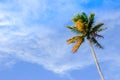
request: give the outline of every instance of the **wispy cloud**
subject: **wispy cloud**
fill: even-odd
[[[2,55],[3,57],[7,55],[10,55],[16,60],[21,60],[26,62],[35,63],[45,67],[47,69],[53,71],[57,73],[63,73],[72,69],[80,67],[83,67],[83,65],[78,62],[77,59],[75,59],[71,60],[72,56],[70,53],[70,49],[68,49],[66,42],[67,37],[64,37],[62,34],[61,36],[61,31],[57,30],[57,28],[51,26],[54,26],[52,25],[47,25],[52,23],[57,20],[54,18],[53,18],[53,22],[46,20],[52,18],[45,15],[53,14],[51,12],[48,14],[49,13],[43,14],[48,11],[45,10],[52,11],[53,11],[53,13],[58,13],[58,17],[56,14],[56,18],[59,18],[61,12],[60,11],[66,12],[67,9],[71,9],[75,7],[73,6],[71,7],[72,2],[71,1],[70,5],[63,1],[57,1],[59,2],[52,0],[57,4],[52,4],[51,6],[50,2],[46,2],[46,1],[41,2],[37,0],[33,1],[25,1],[24,3],[19,0],[18,1],[14,1],[9,3],[4,3],[2,4],[7,4],[11,7],[10,8],[3,6],[4,10],[5,11],[0,10],[2,15],[3,14],[4,14],[1,19],[3,20],[5,17],[9,17],[5,19],[7,20],[9,19],[9,20],[12,25],[6,25],[11,27],[7,27],[1,28],[1,29],[0,37],[2,38],[0,46],[0,52],[1,50],[3,54],[4,52],[6,55]],[[44,24],[41,24],[35,22],[37,21],[41,23],[44,19],[38,19],[41,18],[42,18],[43,15],[43,18],[46,18]],[[66,6],[66,9],[59,8],[64,4],[66,4],[63,6]],[[55,26],[57,27],[61,26],[59,24],[61,23],[57,22],[60,23]],[[52,10],[53,7],[58,7],[54,10]],[[75,62],[73,61],[77,61],[73,66],[71,65]],[[61,21],[65,19],[60,18],[62,19],[56,21]],[[9,61],[13,60],[7,56],[8,59],[10,59]],[[51,29],[51,27],[54,28],[56,29]],[[33,8],[33,4],[35,5]],[[16,6],[17,4],[17,8]]]

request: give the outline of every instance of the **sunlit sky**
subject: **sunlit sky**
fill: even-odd
[[[91,12],[95,12],[95,23],[100,22],[104,22],[105,25],[102,27],[108,27],[108,29],[100,34],[104,35],[104,39],[99,40],[102,45],[105,46],[103,50],[96,48],[95,49],[102,71],[106,80],[120,80],[120,41],[119,35],[120,33],[120,0],[0,0],[0,80],[101,80],[97,70],[87,42],[84,43],[77,52],[76,54],[72,54],[71,51],[73,45],[68,45],[66,40],[75,35],[65,28],[65,26],[72,25],[71,18],[77,13],[85,12],[88,16]]]

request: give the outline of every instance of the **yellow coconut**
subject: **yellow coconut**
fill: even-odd
[[[83,24],[82,20],[79,19],[75,24],[79,32],[80,31],[84,31],[84,22]]]

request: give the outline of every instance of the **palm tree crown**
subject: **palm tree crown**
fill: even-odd
[[[91,42],[92,43],[96,46],[100,48],[103,48],[100,43],[96,40],[96,36],[97,37],[105,38],[101,35],[97,33],[100,32],[106,29],[107,28],[102,28],[102,25],[105,25],[103,23],[99,23],[95,25],[94,24],[94,18],[95,14],[93,13],[92,13],[88,16],[83,12],[80,14],[76,14],[72,19],[73,24],[74,22],[74,26],[67,26],[67,28],[68,28],[72,31],[76,33],[77,33],[77,35],[67,40],[68,44],[75,43],[75,45],[73,47],[72,52],[75,53],[78,49],[80,46],[84,41],[86,39],[90,40]]]

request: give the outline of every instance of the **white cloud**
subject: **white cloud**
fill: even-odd
[[[19,59],[20,60],[29,62],[36,63],[43,66],[48,69],[53,71],[57,73],[63,73],[65,71],[73,69],[75,65],[79,67],[81,66],[82,68],[82,64],[79,64],[79,62],[73,66],[70,66],[73,64],[74,60],[71,60],[71,59],[73,55],[70,55],[70,50],[66,44],[66,40],[64,39],[60,36],[57,35],[59,34],[52,30],[52,31],[42,28],[44,29],[39,29],[37,32],[34,28],[35,31],[29,33],[21,32],[23,34],[18,34],[18,31],[16,36],[16,32],[12,32],[11,34],[7,34],[7,35],[8,36],[12,36],[10,37],[9,37],[5,40],[1,40],[0,42],[2,42],[0,49],[2,51],[7,53],[5,54],[11,55],[15,58]],[[59,41],[58,38],[60,37],[62,38]],[[6,36],[1,36],[1,38],[4,37],[2,38],[6,37]],[[57,37],[53,39],[55,36],[58,36],[58,37]],[[41,35],[39,35],[39,31],[38,33],[39,30]],[[53,37],[49,37],[49,36],[53,36]],[[43,31],[46,30],[46,32]],[[56,35],[54,35],[55,33]]]
[[[76,58],[74,57],[76,56],[72,57],[73,55],[69,52],[70,50],[67,45],[66,40],[57,33],[56,32],[56,31],[44,28],[40,28],[38,31],[34,29],[36,31],[27,30],[31,32],[27,32],[27,33],[23,31],[21,33],[23,34],[19,34],[18,35],[19,31],[17,33],[13,31],[6,34],[6,36],[2,33],[1,34],[1,38],[5,38],[7,36],[9,36],[6,40],[2,40],[0,41],[2,44],[0,46],[0,51],[4,52],[6,55],[10,55],[17,60],[21,60],[26,62],[35,63],[43,66],[47,69],[53,71],[57,73],[63,73],[70,70],[75,69],[76,69],[79,67],[83,68],[82,67],[87,64],[84,63],[89,63],[86,61],[80,62],[84,64],[79,64],[79,61],[81,60],[75,59],[71,60],[72,58]],[[76,61],[76,63],[73,62]],[[46,30],[45,32],[43,31]],[[83,59],[85,58],[80,58]],[[60,39],[58,38],[60,37]],[[8,61],[7,63],[9,63]],[[91,64],[90,62],[89,64]],[[39,35],[40,34],[42,35]],[[52,37],[49,37],[50,36]],[[8,57],[9,59],[9,56]]]

